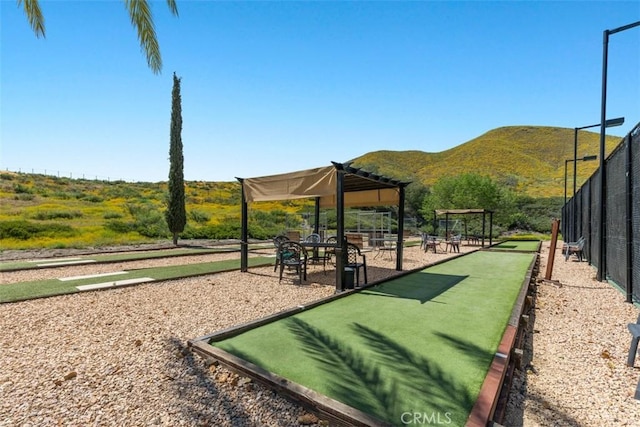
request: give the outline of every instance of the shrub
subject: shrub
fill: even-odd
[[[72,211],[55,210],[51,211],[39,211],[32,215],[32,218],[38,220],[66,219],[71,219],[78,218],[83,216],[82,212],[76,211]]]
[[[105,223],[105,228],[112,231],[116,233],[126,233],[130,232],[135,231],[135,227],[132,222],[128,222],[117,220],[112,220]]]
[[[123,217],[124,216],[120,213],[114,212],[106,212],[103,214],[103,218],[106,219],[118,219]]]
[[[42,224],[34,223],[27,221],[21,220],[19,221],[6,221],[0,222],[0,239],[10,239],[27,240],[32,238],[47,237],[70,237],[76,235],[76,231],[71,227],[67,225],[57,224]]]
[[[34,192],[27,186],[23,185],[19,183],[18,183],[14,185],[14,192],[17,194],[31,194]]]
[[[190,219],[195,222],[201,224],[207,223],[211,218],[211,216],[205,212],[197,210],[190,210],[189,213],[189,219]]]
[[[83,200],[93,203],[100,203],[104,201],[104,198],[101,197],[96,195],[87,195],[83,197]]]
[[[22,194],[16,194],[15,199],[15,200],[24,201],[30,201],[34,200],[36,196],[32,194],[24,193],[20,193]]]

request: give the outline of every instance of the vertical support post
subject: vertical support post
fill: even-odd
[[[552,235],[550,245],[550,249],[545,276],[545,280],[551,280],[556,249],[557,239],[559,226],[559,222],[556,218],[552,222]]]
[[[598,281],[602,281],[606,280],[606,208],[605,204],[606,196],[605,146],[606,112],[607,82],[608,52],[609,30],[603,31],[603,58],[602,81],[601,108],[600,135],[599,157],[600,163],[599,174],[600,192],[599,196],[600,226],[599,251],[598,268],[596,277]]]
[[[248,272],[248,205],[246,200],[243,182],[244,180],[240,178],[237,178],[241,185],[241,234],[240,241],[241,251],[241,272]]]
[[[438,228],[437,225],[437,217],[436,212],[434,209],[433,216],[433,234],[436,235],[437,235]]]
[[[592,203],[591,190],[593,186],[592,178],[590,178],[589,192],[586,193],[587,200],[586,204],[587,214],[587,222],[586,226],[587,228],[586,237],[588,244],[587,261],[590,265],[592,258],[591,253],[593,245],[592,230],[591,224],[592,218]]]
[[[489,246],[492,246],[492,235],[493,217],[493,211],[490,211],[490,219],[489,236]]]
[[[404,224],[404,215],[405,193],[405,188],[402,183],[399,188],[399,195],[398,218],[398,233],[396,247],[396,270],[401,272],[402,268],[403,248]]]
[[[346,252],[344,230],[344,216],[345,212],[344,207],[344,171],[337,168],[336,191],[336,199],[337,233],[337,245],[335,250],[336,262],[336,293],[344,291],[345,275]]]
[[[633,302],[633,252],[634,248],[633,243],[633,195],[632,191],[633,187],[633,182],[632,145],[632,137],[629,135],[626,142],[627,143],[626,152],[626,177],[625,184],[626,206],[626,293],[626,302],[631,303]]]
[[[573,188],[572,197],[575,196],[577,187],[576,182],[577,184],[577,162],[578,140],[578,133],[579,129],[578,128],[574,128],[574,145],[573,168]],[[565,202],[566,204],[566,199]]]
[[[482,232],[482,248],[484,248],[485,239],[486,231],[486,212],[483,211],[483,215]]]
[[[319,234],[319,230],[320,212],[320,197],[316,197],[315,200],[315,204],[314,217],[315,221],[314,226],[314,233]]]

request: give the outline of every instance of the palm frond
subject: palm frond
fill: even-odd
[[[136,28],[141,47],[147,58],[147,62],[149,66],[155,74],[161,73],[162,65],[162,61],[158,42],[153,22],[151,10],[147,0],[125,0],[125,5],[129,13],[131,19],[132,25]]]
[[[24,5],[24,10],[30,25],[37,37],[45,37],[45,31],[44,18],[40,9],[39,0],[17,0],[18,6]]]
[[[177,16],[179,15],[177,7],[177,4],[175,0],[167,0],[167,3],[170,10],[173,15]]]

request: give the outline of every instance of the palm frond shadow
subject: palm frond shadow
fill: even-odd
[[[292,317],[287,320],[290,331],[298,337],[308,355],[320,363],[322,368],[330,374],[327,378],[332,397],[368,413],[377,414],[381,411],[385,412],[395,406],[395,386],[393,380],[389,386],[382,381],[379,368],[371,364],[369,360],[346,343],[327,334],[321,330],[298,318]]]
[[[434,362],[390,338],[364,325],[356,323],[352,326],[360,336],[364,338],[379,359],[381,364],[392,367],[393,371],[399,374],[398,378],[404,378],[406,382],[401,385],[411,388],[414,393],[424,396],[424,400],[427,401],[439,398],[452,403],[451,405],[469,409],[473,406],[475,397],[466,389],[463,382],[455,378],[454,373],[448,373]]]
[[[287,320],[290,331],[295,334],[304,347],[306,352],[327,372],[327,384],[331,397],[358,409],[388,421],[396,421],[399,414],[412,408],[405,408],[406,402],[400,401],[399,389],[409,390],[410,394],[419,396],[426,406],[431,402],[447,402],[453,408],[463,408],[468,411],[473,406],[474,398],[460,381],[451,373],[446,372],[434,362],[420,355],[389,337],[360,324],[352,325],[356,332],[364,341],[368,351],[360,351],[346,341],[335,338],[301,319],[293,317]]]
[[[453,348],[456,353],[463,355],[468,358],[471,358],[473,363],[482,363],[485,361],[491,361],[493,357],[493,352],[488,352],[480,347],[470,342],[462,340],[456,337],[438,332],[434,333],[443,340],[448,343],[449,346]]]

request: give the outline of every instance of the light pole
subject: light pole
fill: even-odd
[[[596,124],[574,128],[574,150],[573,183],[573,195],[575,195],[576,191],[577,160],[578,142],[578,131],[580,130],[602,126],[598,123]],[[618,117],[620,118],[610,119],[605,121],[605,128],[619,126],[623,124],[625,119],[624,117]],[[566,195],[565,197],[565,204],[566,202]],[[588,160],[593,160],[592,158]],[[602,153],[601,156],[602,159]]]
[[[601,112],[600,129],[600,150],[599,154],[600,158],[599,175],[600,194],[599,198],[600,210],[600,227],[599,246],[597,280],[602,282],[606,277],[606,246],[605,242],[606,230],[606,212],[605,205],[606,191],[605,168],[605,132],[606,110],[607,77],[608,55],[608,43],[610,35],[640,26],[640,21],[638,21],[627,25],[610,30],[604,30],[603,35],[603,59],[602,82]]]
[[[567,166],[569,162],[573,162],[574,163],[574,175],[576,170],[575,165],[576,161],[590,161],[595,160],[597,159],[597,155],[589,155],[581,158],[575,159],[567,159],[565,160],[564,183],[564,203],[566,206],[567,196]],[[575,186],[575,174],[574,176],[574,188]],[[575,187],[574,189],[574,197],[575,195]]]

